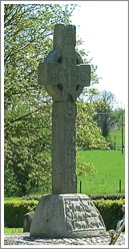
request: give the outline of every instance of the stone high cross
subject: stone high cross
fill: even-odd
[[[90,86],[90,66],[82,64],[83,62],[80,55],[75,51],[76,39],[76,27],[73,25],[68,25],[58,24],[55,25],[54,34],[53,50],[49,53],[44,62],[39,64],[38,74],[38,78],[39,84],[44,85],[47,92],[51,95],[53,99],[52,122],[52,194],[78,193],[77,192],[76,165],[76,127],[75,125],[77,108],[75,103],[77,98],[80,94],[85,86]]]
[[[49,53],[44,62],[39,65],[38,75],[40,84],[45,86],[46,90],[53,97],[52,124],[52,194],[44,195],[41,197],[34,213],[30,228],[30,236],[42,238],[80,238],[100,236],[106,232],[105,226],[101,215],[87,195],[79,194],[77,192],[76,167],[76,130],[75,125],[77,108],[76,107],[76,100],[82,91],[84,87],[90,85],[90,66],[86,65],[82,65],[82,59],[75,50],[76,38],[75,26],[59,24],[55,26],[54,33],[54,41],[53,50]]]

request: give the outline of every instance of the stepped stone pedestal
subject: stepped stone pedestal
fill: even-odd
[[[30,233],[31,236],[43,238],[78,238],[85,237],[100,236],[106,232],[104,223],[102,218],[99,212],[94,205],[91,200],[87,195],[79,194],[53,194],[51,195],[46,195],[42,196],[37,207],[31,224]]]

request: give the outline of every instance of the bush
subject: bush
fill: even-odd
[[[24,215],[29,212],[35,210],[36,207],[38,203],[38,200],[14,200],[10,201],[5,201],[4,204],[4,224],[6,227],[13,228],[23,227],[23,225]],[[115,229],[116,229],[117,222],[121,219],[123,215],[122,210],[121,208],[124,203],[124,199],[116,200],[107,200],[102,199],[98,200],[92,200],[94,204],[100,213],[104,221],[106,228],[106,230]]]
[[[106,228],[106,230],[114,229],[114,230],[116,229],[117,221],[121,219],[123,215],[122,210],[122,205],[124,204],[124,200],[106,200],[102,199],[100,200],[93,200],[93,202],[96,207],[99,211],[104,221]]]
[[[100,194],[102,195],[87,195],[93,200],[99,200],[97,199],[101,200],[99,199],[110,200],[114,200],[125,199],[125,194],[116,194],[104,195]]]
[[[23,227],[23,225],[24,215],[29,212],[35,209],[38,203],[39,202],[34,200],[28,201],[24,200],[20,201],[16,200],[15,201],[11,200],[13,201],[5,201],[4,204],[4,226],[11,228],[15,227],[16,228]]]

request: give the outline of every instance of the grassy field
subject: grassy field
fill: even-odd
[[[121,193],[125,193],[125,155],[120,152],[122,151],[113,151],[115,150],[108,151],[104,151],[93,150],[89,151],[79,151],[79,157],[81,162],[89,162],[93,163],[97,173],[95,174],[87,174],[86,176],[82,177],[78,176],[78,194],[80,191],[80,180],[82,183],[82,190],[81,192],[85,194],[94,194],[92,195],[99,194],[116,194],[120,192],[119,184],[119,180],[121,180]]]
[[[19,233],[23,233],[23,228],[9,228],[5,227],[4,230],[4,234],[8,234]]]
[[[125,153],[122,154],[121,150],[112,150],[108,151],[98,150],[86,150],[84,151],[79,151],[78,154],[79,161],[83,163],[83,162],[88,163],[93,163],[94,168],[95,166],[96,173],[92,174],[88,174],[85,176],[78,176],[77,179],[77,191],[79,194],[80,190],[80,180],[82,184],[81,193],[86,194],[94,194],[92,195],[101,194],[113,194],[124,193],[125,191]],[[13,199],[21,200],[21,197],[6,197],[3,199],[8,200],[15,200]],[[120,190],[120,179],[121,181],[121,193]],[[37,194],[39,196],[40,196],[40,192],[39,195]],[[35,195],[34,193],[33,196]]]
[[[122,184],[121,187],[121,193],[125,193],[125,154],[120,151],[115,150],[117,151],[112,150],[108,151],[95,150],[92,150],[88,151],[79,151],[78,153],[79,161],[87,163],[93,163],[94,167],[95,167],[96,173],[92,174],[87,174],[86,176],[82,177],[78,176],[78,187],[77,192],[80,193],[80,180],[82,183],[82,189],[81,193],[89,195],[116,194],[120,193],[119,188],[119,181],[120,179]],[[7,234],[17,233],[21,233],[23,232],[23,228],[8,228],[4,227],[4,233]],[[12,200],[16,199],[21,200],[21,198],[19,197],[13,197],[9,198],[5,198],[5,200],[8,199],[12,199]]]

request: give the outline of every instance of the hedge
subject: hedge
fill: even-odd
[[[122,205],[124,204],[124,200],[123,199],[121,200],[106,200],[103,199],[99,200],[93,200],[93,202],[96,207],[99,211],[104,221],[106,228],[106,230],[115,229],[116,229],[117,222],[121,219],[123,215],[122,210]]]
[[[11,201],[7,201],[7,199],[4,203],[4,223],[5,227],[15,228],[22,227],[23,227],[23,223],[24,215],[29,212],[35,210],[36,206],[37,206],[38,202],[37,200],[31,200]],[[121,208],[124,203],[124,201],[123,199],[119,200],[106,200],[102,199],[100,200],[92,200],[94,204],[100,213],[104,221],[106,228],[106,230],[115,229],[116,229],[116,225],[119,219],[120,220],[121,219],[123,215],[122,210]]]
[[[4,226],[7,227],[12,228],[16,228],[23,227],[23,225],[24,215],[29,212],[35,210],[36,207],[38,203],[38,201],[34,200],[29,201],[25,200],[24,201],[22,200],[20,201],[16,200],[12,201],[14,200],[10,201],[4,201]]]
[[[114,200],[125,199],[125,194],[114,194],[106,195],[102,194],[104,195],[100,194],[102,195],[87,195],[93,200],[99,200],[97,199],[101,200],[99,199],[110,200]]]

